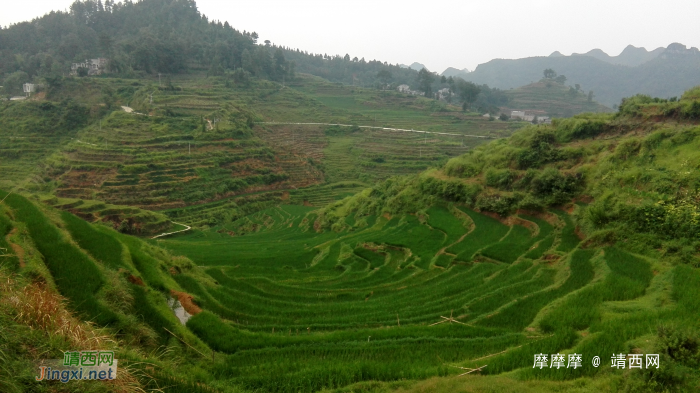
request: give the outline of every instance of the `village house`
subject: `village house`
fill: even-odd
[[[402,93],[410,93],[410,86],[405,84],[404,84],[397,86],[397,91],[401,92]]]
[[[523,111],[512,111],[511,114],[511,119],[518,119],[523,120],[525,117],[525,112]]]
[[[438,89],[437,95],[438,93],[438,98],[441,100],[448,100],[446,99],[452,96],[452,94],[449,88],[444,88],[439,90]]]
[[[106,69],[107,64],[108,60],[105,58],[98,58],[96,59],[87,59],[82,63],[73,63],[71,66],[71,75],[77,75],[80,68],[84,68],[88,69],[88,76],[99,75],[103,73]]]
[[[511,111],[511,119],[515,119],[529,122],[533,122],[536,118],[538,124],[551,124],[551,118],[548,116],[546,116],[546,112],[538,110],[536,111]]]

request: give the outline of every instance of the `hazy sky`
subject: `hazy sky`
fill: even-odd
[[[349,55],[397,63],[410,64],[415,61],[425,64],[432,71],[442,72],[448,66],[473,70],[477,65],[495,58],[518,58],[532,56],[545,56],[557,50],[567,55],[573,52],[581,53],[597,47],[612,55],[618,55],[628,44],[645,47],[649,50],[675,42],[700,47],[697,18],[700,13],[700,0],[651,1],[647,0],[489,0],[434,1],[331,0],[265,0],[243,1],[197,0],[199,10],[211,19],[226,21],[239,30],[256,31],[262,41],[267,39],[277,44],[319,53]],[[0,26],[35,18],[52,10],[66,10],[73,0],[29,0],[21,1],[1,0]]]

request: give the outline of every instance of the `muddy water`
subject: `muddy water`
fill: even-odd
[[[191,315],[184,309],[179,300],[168,296],[168,304],[171,309],[175,315],[184,326],[191,317]]]

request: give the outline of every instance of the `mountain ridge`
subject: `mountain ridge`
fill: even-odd
[[[597,100],[607,106],[617,105],[622,98],[639,94],[663,97],[679,96],[686,90],[700,83],[700,52],[695,48],[687,48],[681,44],[671,44],[657,57],[636,67],[631,67],[609,63],[591,56],[567,56],[531,57],[519,59],[495,59],[480,65],[465,78],[469,81],[502,89],[510,89],[529,84],[541,79],[543,70],[550,68],[567,77],[567,83],[580,85],[582,89],[593,92]]]

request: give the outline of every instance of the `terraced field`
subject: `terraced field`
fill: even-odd
[[[99,124],[84,130],[77,135],[80,139],[74,140],[47,160],[51,164],[48,170],[59,182],[54,194],[63,197],[103,200],[114,204],[157,210],[184,206],[234,195],[306,186],[320,182],[322,174],[306,162],[299,160],[291,163],[279,157],[260,139],[253,137],[232,138],[212,132],[204,137],[196,137],[197,124],[188,119],[157,119],[125,113],[115,112]]]
[[[541,81],[514,89],[506,90],[506,94],[509,98],[508,106],[513,110],[542,111],[543,115],[551,117],[569,117],[584,112],[611,112],[612,110],[594,100],[589,101],[586,92],[582,91],[572,91],[569,86],[551,81]]]
[[[593,250],[581,249],[570,237],[574,230],[570,219],[562,212],[544,214],[537,217],[523,215],[506,223],[460,206],[433,206],[420,216],[348,217],[341,232],[315,231],[316,212],[310,207],[281,205],[206,232],[199,231],[160,241],[160,245],[192,259],[213,279],[209,284],[183,273],[173,277],[205,311],[193,317],[186,325],[214,350],[230,354],[217,370],[217,376],[250,389],[274,392],[316,391],[368,380],[391,381],[461,373],[457,366],[473,367],[488,364],[487,374],[531,367],[533,353],[553,353],[585,347],[590,355],[599,348],[596,339],[582,340],[567,324],[557,325],[558,318],[575,299],[603,285],[603,281],[632,280],[633,291],[624,295],[601,295],[575,325],[581,331],[598,322],[603,300],[631,300],[643,296],[650,283],[651,263],[616,248]],[[620,350],[629,335],[606,343],[605,350]],[[608,327],[595,327],[606,336]],[[648,316],[650,310],[643,308],[637,311]]]
[[[13,102],[2,107],[3,136],[0,145],[0,184],[9,189],[17,187],[71,200],[68,205],[81,200],[161,211],[188,224],[212,226],[240,218],[273,199],[318,207],[352,194],[390,176],[416,173],[444,162],[488,140],[461,135],[501,137],[510,135],[519,125],[486,119],[428,99],[386,91],[356,88],[328,82],[305,74],[287,86],[261,79],[238,84],[224,78],[207,78],[197,75],[173,76],[168,86],[158,86],[156,80],[96,79],[67,79],[50,94],[71,99],[67,103],[53,103],[40,97],[30,102]],[[451,134],[423,134],[351,127],[276,125],[269,122],[289,123],[294,122],[334,123],[411,129]],[[101,103],[103,91],[113,91],[111,111]],[[119,105],[130,105],[134,111],[129,113],[119,110]]]

